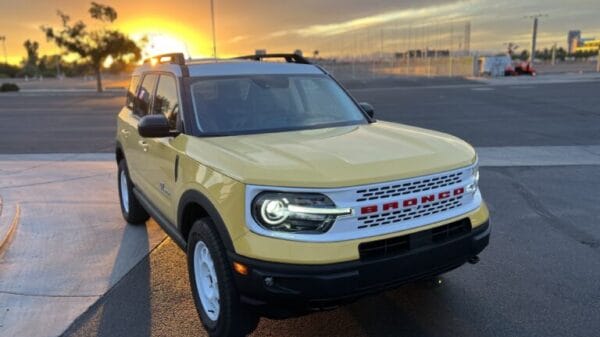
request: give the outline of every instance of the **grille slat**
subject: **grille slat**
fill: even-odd
[[[441,213],[462,207],[464,203],[469,201],[464,194],[456,195],[442,199],[436,197],[437,193],[451,189],[451,186],[466,186],[470,177],[468,169],[447,172],[434,175],[408,179],[404,181],[396,181],[385,184],[366,186],[353,191],[354,201],[358,203],[375,205],[379,202],[378,213],[359,216],[355,228],[360,229],[388,226],[407,221],[417,221],[425,217],[439,217]],[[418,205],[410,206],[403,206],[402,202],[412,198],[419,200]],[[398,202],[395,207],[382,208],[382,204],[388,202]]]
[[[362,222],[358,228],[373,227],[379,225],[385,225],[422,217],[441,212],[447,211],[460,206],[463,196],[460,196],[438,201],[430,204],[418,206],[398,211],[385,212],[380,214],[372,215],[367,218],[363,217],[358,218],[358,222]]]
[[[432,178],[424,178],[421,180],[405,183],[358,190],[356,191],[357,195],[356,201],[359,202],[367,200],[376,200],[389,198],[402,195],[405,195],[432,190],[449,186],[460,182],[462,179],[463,172],[456,172],[454,173],[448,174]]]

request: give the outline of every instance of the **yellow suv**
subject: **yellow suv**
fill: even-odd
[[[134,71],[126,103],[118,115],[116,155],[122,215],[130,223],[144,223],[151,215],[186,253],[191,289],[200,318],[210,336],[236,336],[252,332],[261,316],[282,318],[328,308],[414,280],[430,278],[476,260],[479,253],[487,246],[490,233],[489,214],[478,188],[479,177],[476,152],[467,143],[450,135],[409,126],[374,120],[371,105],[357,102],[323,69],[294,54],[256,55],[227,60],[185,60],[182,54],[167,54],[148,60]],[[277,57],[287,62],[263,62]]]

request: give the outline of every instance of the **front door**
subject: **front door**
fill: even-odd
[[[150,184],[147,177],[144,173],[144,168],[148,162],[148,147],[147,140],[140,136],[137,129],[137,124],[141,118],[152,112],[151,108],[153,96],[158,80],[158,74],[147,74],[142,78],[142,82],[134,100],[132,119],[135,125],[128,135],[128,152],[126,155],[130,176],[135,185],[139,189],[146,195],[150,189]]]
[[[149,196],[155,205],[161,212],[165,216],[173,223],[175,223],[175,214],[171,211],[175,209],[173,202],[173,195],[176,177],[178,151],[174,145],[177,144],[177,137],[165,137],[163,138],[145,138],[144,140],[147,144],[147,160],[142,169],[151,187]],[[179,117],[180,105],[176,79],[171,75],[165,74],[161,74],[159,78],[152,106],[152,114],[164,114],[170,122],[172,131],[177,129],[177,121]]]

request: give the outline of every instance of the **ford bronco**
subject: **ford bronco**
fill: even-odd
[[[296,54],[255,55],[225,60],[185,60],[182,54],[169,54],[151,58],[133,72],[125,106],[118,115],[116,155],[121,212],[127,223],[142,224],[151,216],[186,253],[192,294],[201,321],[210,336],[234,336],[247,334],[255,328],[260,316],[283,318],[329,308],[412,281],[431,278],[478,259],[478,254],[487,246],[490,233],[489,214],[478,187],[478,158],[473,148],[462,140],[446,134],[374,119],[373,106],[357,102],[327,71]],[[279,59],[285,62],[265,62]]]

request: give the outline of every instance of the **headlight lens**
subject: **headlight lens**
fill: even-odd
[[[474,193],[476,192],[478,188],[479,178],[479,171],[478,166],[474,166],[471,172],[473,181],[473,182],[467,186],[466,191],[468,193]]]
[[[252,214],[257,223],[267,229],[275,231],[300,233],[307,234],[318,234],[323,233],[329,230],[338,216],[348,215],[352,213],[352,209],[348,208],[337,208],[331,199],[324,195],[316,193],[296,193],[274,192],[263,192],[254,199],[252,205]]]

